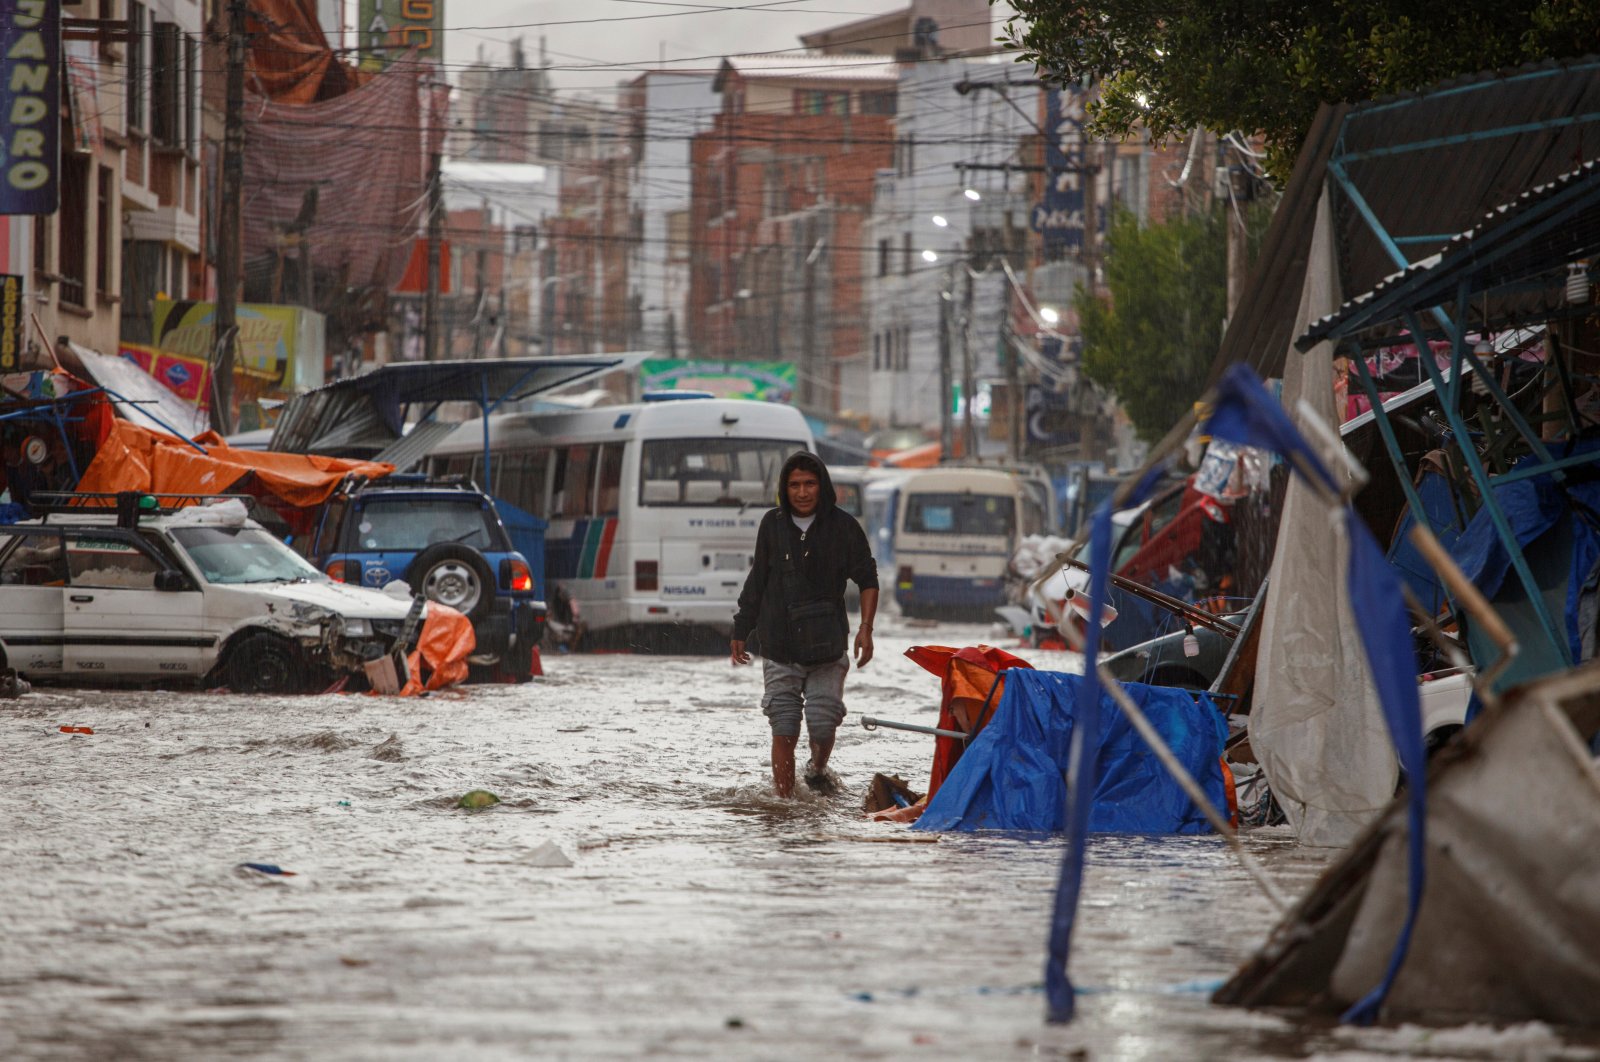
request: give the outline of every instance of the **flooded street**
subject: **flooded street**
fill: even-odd
[[[1042,954],[1060,850],[1059,840],[913,834],[860,820],[861,791],[875,769],[925,783],[932,739],[859,727],[861,714],[932,724],[937,682],[898,654],[915,642],[966,645],[986,638],[984,627],[898,628],[886,618],[876,661],[846,685],[850,712],[834,759],[847,791],[833,800],[775,801],[768,785],[759,667],[734,670],[724,658],[547,655],[545,677],[523,687],[481,687],[413,701],[356,696],[284,697],[46,690],[0,706],[0,755],[7,786],[0,840],[0,1058],[11,1059],[898,1058],[1592,1057],[1541,1027],[1454,1030],[1305,1028],[1277,1016],[1211,1007],[1207,996],[1270,928],[1272,911],[1216,838],[1108,838],[1095,841],[1073,961],[1081,1019],[1068,1028],[1043,1025]],[[1300,848],[1278,832],[1248,842],[1290,894],[1297,895],[1332,853]],[[456,802],[473,788],[497,793],[500,805],[470,812]],[[1025,653],[1038,667],[1070,667],[1064,654]],[[242,863],[277,864],[293,877],[240,869]],[[60,725],[91,726],[94,735],[61,734]]]

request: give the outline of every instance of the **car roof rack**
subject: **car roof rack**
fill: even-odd
[[[482,493],[480,486],[468,476],[459,474],[445,475],[432,475],[425,473],[393,473],[380,479],[366,481],[358,486],[353,493],[391,489],[401,490],[408,489],[447,488]]]
[[[135,527],[141,515],[167,515],[189,507],[237,499],[252,511],[258,499],[248,494],[191,494],[136,491],[108,492],[62,492],[36,491],[29,495],[28,508],[39,514],[42,523],[48,523],[50,516],[74,512],[115,512],[118,526]]]

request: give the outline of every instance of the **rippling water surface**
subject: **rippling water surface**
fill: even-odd
[[[848,788],[839,798],[776,801],[768,785],[759,667],[733,670],[723,658],[547,656],[547,676],[524,687],[480,687],[417,700],[338,696],[279,699],[223,695],[48,690],[0,705],[0,1059],[281,1059],[704,1058],[1141,1058],[1592,1057],[1544,1028],[1349,1031],[1209,1005],[1209,993],[1267,933],[1272,912],[1215,838],[1097,839],[1073,958],[1081,1018],[1069,1028],[1043,1026],[1042,951],[1061,844],[1053,838],[926,836],[860,820],[861,791],[875,769],[925,782],[932,739],[858,727],[861,714],[932,724],[937,681],[897,655],[914,642],[962,645],[984,640],[982,627],[881,631],[879,660],[851,678],[835,766]],[[1292,895],[1309,883],[1329,855],[1262,833],[1249,843]],[[473,812],[456,804],[469,789],[490,789],[502,803]],[[1069,656],[1036,653],[1037,667],[1070,668]],[[242,863],[276,864],[292,877],[241,869]],[[92,726],[93,736],[61,734],[59,725]]]

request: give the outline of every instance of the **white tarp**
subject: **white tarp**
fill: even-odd
[[[1286,494],[1270,576],[1249,729],[1250,742],[1276,798],[1302,844],[1331,847],[1344,846],[1390,802],[1398,779],[1398,764],[1387,735],[1345,587],[1348,548],[1340,519],[1301,482],[1292,479]],[[1339,306],[1329,200],[1325,191],[1318,212],[1295,334]],[[1302,399],[1330,425],[1339,423],[1334,411],[1332,359],[1324,343],[1303,356],[1291,349],[1285,371],[1283,403],[1298,425],[1297,402]],[[1323,457],[1331,469],[1343,469],[1342,462]]]

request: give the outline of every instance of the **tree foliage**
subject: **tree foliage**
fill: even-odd
[[[1221,337],[1226,307],[1226,247],[1228,218],[1222,206],[1176,217],[1162,224],[1143,224],[1132,213],[1120,212],[1112,218],[1104,261],[1106,293],[1098,298],[1080,286],[1075,297],[1083,346],[1081,367],[1090,380],[1116,394],[1141,438],[1155,442],[1188,411],[1201,394]]]
[[[1102,94],[1090,110],[1092,135],[1118,140],[1142,125],[1160,140],[1201,126],[1219,134],[1235,131],[1263,135],[1269,146],[1268,170],[1285,178],[1321,102],[1355,102],[1408,90],[1457,76],[1551,58],[1569,58],[1600,52],[1600,3],[1595,0],[1177,0],[1159,5],[1143,0],[1011,0],[1016,15],[1007,22],[1007,39],[1049,82],[1099,81]]]

